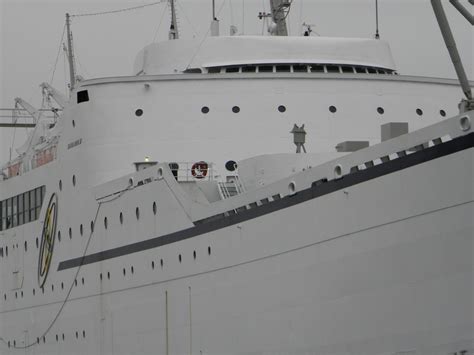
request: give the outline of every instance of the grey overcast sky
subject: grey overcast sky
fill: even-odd
[[[66,69],[64,52],[60,49],[58,61],[55,65],[65,21],[65,13],[78,14],[106,11],[148,4],[154,0],[119,1],[115,0],[97,0],[93,2],[73,0],[0,0],[0,107],[12,107],[14,97],[20,97],[37,106],[42,105],[39,84],[44,81],[52,83],[58,90],[66,91]],[[165,1],[164,3],[137,10],[100,16],[74,17],[72,23],[76,58],[79,74],[86,78],[131,74],[136,53],[147,44],[168,39],[169,10]],[[429,0],[379,0],[381,38],[390,42],[394,58],[400,73],[421,76],[456,77],[434,16]],[[373,37],[375,30],[375,0],[294,0],[289,19],[290,35],[301,35],[303,22],[314,24],[316,32],[322,36]],[[258,11],[269,11],[269,0],[215,0],[221,25],[221,34],[227,35],[231,24],[237,26],[239,34],[252,35],[262,35],[262,22],[257,17]],[[211,18],[211,0],[176,0],[181,38],[204,37],[208,31]],[[468,76],[474,81],[474,28],[450,5],[448,0],[443,0]],[[5,161],[15,133],[12,129],[0,129],[0,166]],[[18,130],[15,134],[15,146],[21,145],[25,130]],[[470,6],[467,0],[461,0],[465,6]]]

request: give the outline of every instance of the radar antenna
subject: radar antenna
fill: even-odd
[[[457,48],[456,43],[443,7],[440,0],[431,0],[432,6],[438,22],[440,29],[453,64],[466,99],[463,99],[459,105],[460,113],[463,113],[474,109],[474,102],[471,87],[463,66],[462,61]],[[450,1],[457,9],[458,7],[453,4],[457,1]],[[474,5],[474,1],[470,0],[471,5]],[[460,3],[458,6],[462,6]]]

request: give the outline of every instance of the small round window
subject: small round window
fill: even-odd
[[[280,105],[278,108],[278,110],[281,114],[282,113],[286,112],[286,107],[284,105]]]
[[[240,112],[240,108],[238,106],[234,106],[232,109],[232,112],[235,113],[239,113]]]
[[[422,116],[423,114],[423,110],[419,108],[418,109],[417,107],[416,112],[418,116]]]
[[[138,117],[141,117],[143,115],[143,111],[142,109],[138,109],[135,111],[135,115]]]
[[[208,114],[210,110],[209,107],[205,106],[201,108],[201,112],[204,114]]]
[[[384,112],[384,108],[380,107],[379,108],[378,106],[377,111],[380,115],[383,115],[385,111]]]
[[[337,108],[335,106],[331,106],[330,105],[329,110],[331,113],[336,113],[337,112]]]

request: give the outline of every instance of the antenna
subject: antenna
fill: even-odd
[[[179,39],[178,27],[177,22],[175,4],[175,0],[169,0],[171,11],[171,21],[169,33],[169,38],[170,40],[174,40]]]
[[[379,28],[379,17],[378,4],[378,0],[375,0],[375,4],[376,18],[376,28],[375,39],[380,39]]]
[[[75,86],[76,78],[76,74],[74,61],[73,42],[72,33],[70,27],[70,17],[69,13],[66,13],[66,21],[67,33],[68,55],[69,68],[70,78],[70,89],[71,93],[74,90]]]

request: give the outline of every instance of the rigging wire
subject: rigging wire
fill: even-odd
[[[49,83],[51,85],[54,79],[55,74],[59,58],[65,33],[66,29],[66,24],[64,24],[63,30],[57,53],[51,77]]]
[[[119,9],[93,13],[72,14],[71,17],[84,17],[95,16],[111,14],[136,10],[151,6],[152,6],[163,3],[169,1],[167,0],[161,0],[155,2],[133,7]]]
[[[192,56],[186,68],[189,69],[189,67],[192,63],[199,52],[203,44],[207,38],[210,32],[211,28],[211,26],[209,26],[206,33],[200,43],[194,54]],[[224,0],[221,5],[217,13],[217,16],[219,16],[227,0]]]
[[[163,9],[162,15],[161,15],[159,23],[154,34],[154,36],[152,42],[153,43],[155,42],[162,24],[163,20],[168,8],[168,2],[166,2],[166,6]]]
[[[176,0],[177,5],[179,6],[180,10],[184,15],[187,21],[190,25],[193,31],[195,36],[199,35],[195,27],[192,22],[191,22],[184,9],[180,2]]]

